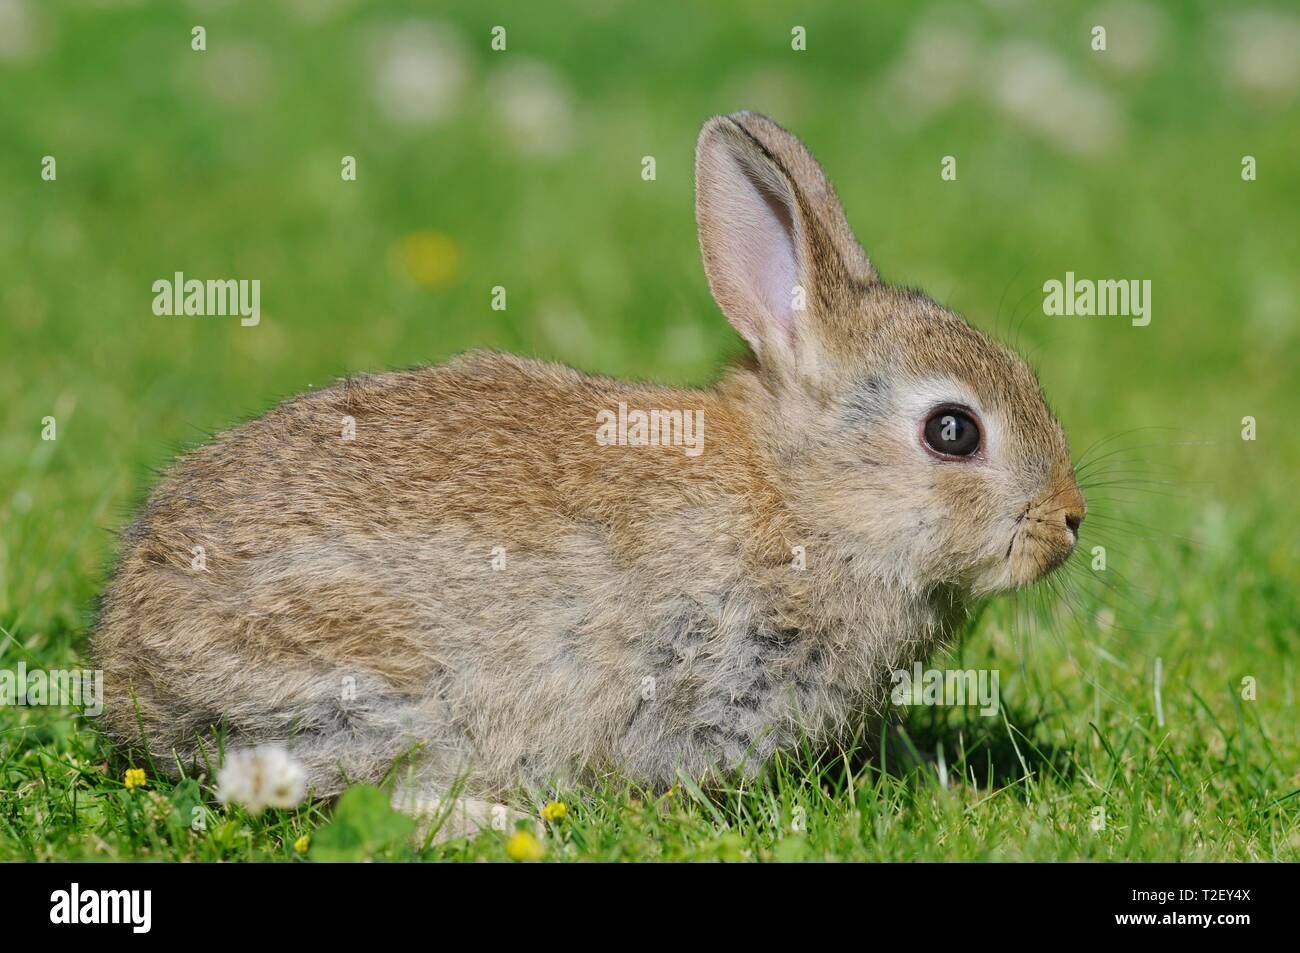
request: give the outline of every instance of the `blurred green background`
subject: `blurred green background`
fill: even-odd
[[[1127,507],[1126,568],[1173,620],[1187,664],[1218,657],[1214,685],[1246,671],[1282,673],[1288,687],[1274,711],[1293,733],[1297,580],[1300,246],[1300,15],[1294,5],[1179,2],[1047,4],[1018,0],[967,3],[535,2],[59,2],[0,0],[0,624],[39,658],[74,660],[119,527],[175,452],[294,393],[350,373],[427,364],[476,346],[517,351],[604,373],[703,385],[740,346],[709,297],[695,241],[692,171],[694,137],[707,115],[747,108],[767,113],[802,137],[830,172],[861,241],[887,280],[914,285],[1022,349],[1036,366],[1077,451],[1120,433],[1137,455],[1128,476],[1173,475],[1167,494],[1133,482],[1093,499],[1099,532],[1108,506]],[[1136,329],[1124,318],[1045,317],[1041,285],[1069,270],[1080,277],[1150,279],[1152,323]],[[262,323],[243,328],[236,317],[155,317],[151,284],[179,270],[188,277],[260,279]],[[1141,667],[1158,648],[1112,633],[1108,652]],[[957,157],[957,181],[941,181],[940,161]],[[341,157],[356,157],[357,181],[341,180]],[[507,310],[490,309],[492,287],[507,288]],[[1107,50],[1091,49],[1091,28],[1107,27]],[[1244,416],[1257,418],[1258,440],[1240,439]],[[57,418],[58,440],[40,440],[45,416]],[[1258,180],[1242,181],[1244,155],[1256,157]],[[206,28],[206,51],[191,50],[193,26]],[[791,49],[792,27],[806,28],[806,51]],[[489,48],[496,25],[506,27],[506,51]],[[41,180],[45,155],[57,159],[57,180]],[[656,179],[642,179],[642,157],[656,158]]]
[[[0,1],[0,312],[3,316],[0,617],[72,625],[97,587],[112,527],[176,448],[338,375],[428,363],[472,346],[516,350],[611,374],[703,383],[739,344],[708,296],[693,231],[693,138],[707,115],[747,108],[766,112],[804,138],[829,170],[862,242],[888,280],[915,285],[1029,352],[1077,448],[1116,431],[1159,424],[1218,445],[1191,459],[1237,505],[1258,505],[1273,487],[1294,518],[1297,325],[1300,110],[1296,13],[1221,4],[892,4],[629,3],[64,2]],[[1072,269],[1078,276],[1151,279],[1154,320],[1144,329],[1115,318],[1047,318],[1040,312],[1042,282]],[[150,285],[178,270],[190,277],[260,278],[263,320],[255,329],[221,317],[155,317]],[[1240,417],[1259,419],[1258,443],[1241,447]],[[58,418],[58,442],[38,441],[43,416]],[[1107,51],[1091,50],[1092,25],[1107,24]],[[942,156],[957,157],[958,180],[940,181]],[[357,181],[341,180],[341,156],[357,157]],[[493,26],[506,26],[507,51],[489,49]],[[42,156],[56,157],[57,181],[41,180]],[[1255,155],[1258,181],[1242,181],[1240,162]],[[205,26],[207,51],[191,50],[192,26]],[[490,310],[495,285],[507,288],[507,311]],[[791,50],[793,26],[807,28],[807,50]],[[656,180],[640,177],[645,155],[656,157]]]

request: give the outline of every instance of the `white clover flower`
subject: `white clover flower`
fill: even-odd
[[[1104,25],[1107,30],[1108,49],[1092,59],[1096,64],[1123,74],[1140,73],[1153,65],[1161,49],[1167,29],[1167,15],[1152,4],[1138,0],[1109,0],[1104,5],[1094,9],[1087,15],[1085,26]]]
[[[234,106],[249,105],[266,99],[269,95],[272,73],[271,58],[266,48],[258,43],[236,40],[230,40],[215,47],[204,56],[184,60],[195,72],[197,88],[205,95],[216,101]]]
[[[35,59],[48,48],[47,24],[39,10],[34,9],[26,0],[0,0],[0,63],[23,63]]]
[[[229,751],[217,776],[219,801],[226,804],[237,803],[254,815],[268,807],[293,808],[305,798],[307,789],[306,775],[302,765],[293,759],[282,744],[265,744],[256,747]]]
[[[955,104],[974,89],[978,81],[977,73],[985,53],[978,44],[977,34],[965,17],[945,9],[943,21],[931,17],[913,32],[900,58],[887,75],[885,89],[889,97],[899,97],[906,102],[908,116],[922,117]]]
[[[1079,155],[1097,155],[1107,152],[1121,139],[1124,128],[1123,117],[1109,96],[1072,73],[1064,60],[1046,47],[1023,40],[1004,43],[990,60],[989,95],[994,105],[1018,123],[1063,151]]]
[[[409,126],[433,124],[446,120],[458,109],[468,78],[470,61],[460,34],[452,27],[440,23],[413,20],[386,27],[371,35],[369,43],[373,93],[381,114],[391,122]]]
[[[1300,40],[1300,18],[1277,12],[1253,9],[1221,18],[1215,41],[1226,44],[1225,54],[1228,78],[1238,91],[1253,99],[1287,101],[1300,89],[1300,59],[1295,52]]]
[[[573,95],[567,82],[559,72],[544,62],[523,57],[514,57],[493,74],[488,84],[487,97],[492,106],[497,124],[503,129],[508,143],[524,156],[559,157],[570,151],[574,137],[574,114]]]

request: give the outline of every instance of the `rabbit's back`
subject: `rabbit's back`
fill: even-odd
[[[770,679],[770,666],[820,664],[810,643],[794,640],[770,611],[764,572],[789,572],[769,514],[756,523],[765,490],[754,485],[761,466],[743,425],[718,394],[628,385],[509,356],[477,354],[436,368],[357,379],[295,399],[190,454],[164,479],[127,535],[123,561],[106,600],[95,644],[106,675],[107,719],[117,735],[186,753],[215,725],[247,739],[294,737],[326,789],[340,761],[343,776],[374,775],[414,738],[434,751],[446,774],[471,769],[489,787],[607,766],[657,776],[692,758],[742,762],[788,690]],[[691,457],[674,447],[602,447],[596,440],[598,414],[619,405],[701,412],[724,452]],[[362,739],[349,754],[338,749],[342,736]]]

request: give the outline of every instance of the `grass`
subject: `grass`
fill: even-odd
[[[941,665],[999,670],[1003,713],[988,719],[965,707],[897,709],[879,738],[783,761],[757,786],[706,797],[686,783],[659,800],[610,789],[566,793],[567,812],[543,837],[544,857],[560,860],[1300,860],[1300,736],[1297,732],[1298,543],[1297,334],[1300,110],[1293,84],[1264,89],[1234,77],[1232,37],[1262,29],[1208,3],[1160,3],[1144,64],[1128,72],[1087,48],[1091,9],[922,11],[912,4],[801,6],[798,22],[751,4],[626,5],[607,15],[582,2],[561,19],[528,2],[420,14],[417,3],[346,5],[319,23],[298,18],[294,5],[235,4],[199,13],[161,2],[114,9],[26,2],[35,30],[0,49],[0,315],[0,669],[79,667],[118,529],[178,448],[342,374],[433,362],[472,346],[520,351],[606,373],[698,384],[738,349],[704,286],[691,223],[691,145],[703,116],[742,107],[767,111],[805,138],[827,166],[863,242],[888,279],[918,286],[1030,355],[1080,457],[1088,456],[1089,515],[1076,559],[1050,585],[990,605]],[[0,707],[0,859],[289,860],[332,856],[459,860],[508,858],[506,835],[432,846],[411,840],[368,799],[249,816],[211,801],[210,778],[125,789],[126,763],[69,709]],[[998,106],[993,76],[1027,50],[1061,64],[1071,83],[1105,103],[1109,126],[1084,110],[1067,130]],[[416,123],[394,120],[379,65],[410,18],[427,19],[453,96]],[[263,322],[153,316],[151,284],[174,273],[261,279]],[[1065,274],[1152,280],[1153,322],[1043,316],[1041,282]],[[977,67],[945,84],[914,51],[939,44],[945,29],[960,32]],[[541,141],[499,107],[540,88],[550,99],[519,99],[524,115],[552,114]],[[1131,50],[1138,28],[1114,21],[1111,51]],[[489,29],[508,25],[508,53],[488,52]],[[789,50],[791,23],[808,27],[808,51]],[[206,23],[208,51],[189,50],[192,23]],[[357,182],[339,180],[340,156],[358,156]],[[940,181],[940,157],[957,156],[958,180]],[[1240,179],[1244,154],[1258,158],[1258,181]],[[489,308],[491,287],[508,288],[507,311]],[[57,158],[57,180],[39,178],[43,155]],[[1257,419],[1257,440],[1241,440],[1242,417]],[[1107,571],[1091,569],[1095,545],[1106,546]],[[656,180],[641,179],[643,156],[656,156]],[[56,418],[57,440],[41,440],[44,417]]]

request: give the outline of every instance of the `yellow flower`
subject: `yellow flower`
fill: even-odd
[[[145,786],[146,782],[145,770],[138,768],[131,768],[125,772],[124,782],[128,792],[136,788]]]
[[[455,241],[445,233],[431,230],[420,230],[402,237],[390,250],[391,259],[396,269],[417,285],[433,288],[446,286],[455,278],[459,270],[460,254]]]
[[[515,833],[506,843],[507,854],[513,859],[519,861],[538,861],[545,855],[545,847],[533,834],[522,830]]]
[[[305,854],[310,847],[311,839],[309,834],[304,834],[295,841],[293,848],[296,853]]]
[[[567,806],[562,802],[553,801],[546,804],[541,811],[541,817],[548,821],[557,821],[563,819],[567,813]]]

